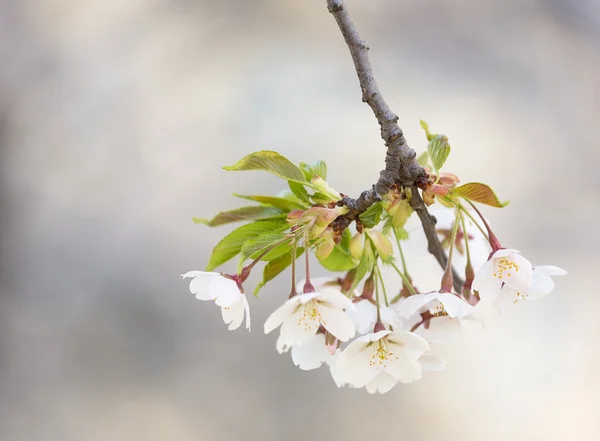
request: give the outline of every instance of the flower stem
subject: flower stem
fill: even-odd
[[[392,260],[391,265],[396,271],[400,276],[408,288],[411,293],[411,295],[417,294],[413,286],[411,281],[402,272],[394,261],[393,262]],[[395,299],[393,299],[392,302],[393,303]]]
[[[451,292],[453,285],[452,261],[460,219],[459,218],[459,209],[458,205],[456,206],[455,217],[451,237],[447,265],[444,274],[442,278],[441,288],[440,292]]]
[[[389,303],[388,298],[383,279],[379,266],[376,263],[374,269],[375,267],[377,277],[378,279],[381,284],[382,292],[383,290],[384,299],[386,307],[389,307]]]
[[[291,289],[289,296],[290,299],[296,295],[297,295],[296,286],[296,265],[297,245],[297,241],[298,240],[294,239],[291,257],[292,258],[291,267],[292,284]]]
[[[410,276],[407,269],[407,265],[404,253],[402,248],[400,239],[399,238],[395,228],[393,228],[395,238],[398,246],[404,272],[409,278]]]
[[[469,218],[479,230],[485,238],[485,239],[489,241],[488,235],[478,222],[464,206],[460,205],[459,205],[462,212],[468,216]]]
[[[499,249],[503,248],[499,242],[499,241],[492,231],[490,226],[477,207],[470,200],[466,200],[476,212],[479,216],[484,224],[488,232],[488,239],[493,252],[497,251]]]
[[[303,288],[303,292],[306,293],[315,292],[314,286],[313,286],[310,281],[309,249],[308,234],[308,230],[305,234],[304,243],[305,241],[305,265],[306,275],[305,284]]]

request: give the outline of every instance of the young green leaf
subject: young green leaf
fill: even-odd
[[[288,181],[288,186],[289,184],[290,189],[297,198],[303,202],[310,205],[311,203],[308,192],[305,187],[301,183],[292,181]]]
[[[318,176],[324,180],[328,179],[327,178],[327,166],[325,162],[321,160],[319,160],[312,164],[300,163],[300,168],[304,171],[305,177],[307,181],[311,181],[314,176]]]
[[[428,147],[428,151],[432,164],[435,173],[439,176],[439,171],[444,164],[450,152],[450,146],[447,137],[444,135],[435,135],[433,139],[429,142]]]
[[[198,218],[194,217],[193,220],[195,224],[202,224],[213,227],[233,222],[245,220],[256,220],[276,218],[280,218],[285,217],[285,213],[278,209],[273,207],[263,206],[248,206],[222,212],[220,212],[211,219]]]
[[[257,296],[260,289],[265,286],[268,282],[272,280],[289,266],[290,266],[292,259],[292,251],[291,251],[271,261],[266,264],[263,270],[263,276],[262,280],[256,287],[254,291],[254,295]],[[296,258],[299,258],[303,253],[305,248],[298,247],[296,251]]]
[[[263,150],[258,152],[251,153],[235,164],[231,166],[222,167],[226,170],[231,171],[260,170],[264,170],[284,179],[302,182],[306,181],[303,171],[299,167],[283,156],[276,152]]]
[[[268,205],[278,208],[287,212],[300,209],[301,211],[309,207],[286,198],[273,196],[251,195],[242,195],[234,193],[236,197],[257,202]]]
[[[238,228],[229,234],[216,245],[213,250],[207,266],[206,271],[211,271],[234,257],[241,252],[242,247],[247,240],[255,238],[261,234],[267,232],[273,232],[284,231],[290,227],[285,219],[279,219],[277,220],[263,220],[244,225]]]
[[[429,161],[429,152],[427,151],[423,151],[422,153],[418,155],[417,159],[417,163],[423,167],[427,166],[427,165]]]
[[[429,130],[428,124],[423,120],[420,120],[420,124],[426,133],[426,138],[427,136],[428,141],[430,141],[433,139],[434,135],[431,134]]]
[[[372,205],[364,212],[359,215],[359,219],[363,225],[367,228],[372,228],[377,225],[380,221],[382,212],[383,212],[383,207],[381,202],[377,202]]]
[[[488,185],[481,183],[474,182],[472,183],[468,183],[458,187],[451,189],[451,195],[458,196],[471,201],[480,203],[499,208],[505,207],[509,202],[508,200],[503,202],[500,201],[495,193]]]
[[[262,234],[261,234],[255,238],[247,240],[243,245],[241,249],[241,255],[242,259],[256,259],[264,250],[285,239],[285,232],[267,232]],[[291,237],[289,240],[276,246],[261,259],[267,261],[272,260],[284,254],[291,249]]]

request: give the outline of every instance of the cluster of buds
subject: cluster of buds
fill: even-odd
[[[264,323],[264,332],[268,334],[280,328],[276,348],[279,353],[290,353],[293,363],[301,369],[310,371],[327,364],[336,385],[363,388],[372,393],[386,393],[398,383],[408,383],[420,379],[424,372],[445,369],[447,363],[435,353],[436,347],[460,332],[464,323],[481,321],[483,311],[493,308],[503,311],[523,301],[542,297],[555,289],[551,276],[567,274],[556,266],[534,266],[516,250],[504,248],[475,204],[505,207],[487,184],[469,183],[459,186],[457,175],[440,171],[450,151],[447,137],[432,134],[423,122],[429,143],[427,150],[418,160],[430,173],[420,184],[423,200],[429,205],[439,202],[442,207],[436,212],[438,238],[448,253],[448,263],[436,290],[417,289],[410,273],[409,250],[419,246],[419,230],[409,227],[413,217],[410,189],[396,185],[358,217],[355,230],[333,228],[334,221],[349,213],[342,201],[343,195],[330,187],[326,180],[328,167],[322,162],[296,165],[276,152],[264,151],[253,153],[226,170],[265,170],[287,181],[289,189],[274,196],[237,196],[259,203],[219,213],[211,219],[195,219],[199,223],[215,226],[237,221],[248,221],[222,239],[215,247],[205,271],[192,271],[182,275],[190,279],[190,290],[199,300],[212,301],[221,308],[222,317],[230,330],[237,329],[246,317],[246,328],[250,331],[250,315],[244,285],[253,269],[263,262],[262,278],[254,294],[289,267],[290,293]],[[311,252],[325,270],[342,276],[311,278]],[[240,258],[236,273],[218,273],[213,270],[236,256]],[[397,276],[397,284],[383,278],[383,267],[390,267]],[[456,271],[465,275],[460,292],[454,291]],[[296,276],[301,270],[304,277],[299,283]],[[297,261],[303,254],[304,262],[299,266]]]

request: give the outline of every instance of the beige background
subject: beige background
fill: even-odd
[[[229,174],[219,169],[253,150],[276,149],[296,161],[327,160],[331,186],[354,196],[375,181],[385,155],[376,123],[360,94],[347,49],[322,0],[287,1],[129,0],[0,0],[0,140],[2,176],[2,253],[0,273],[0,440],[145,440],[451,440],[597,440],[600,413],[599,294],[597,289],[600,203],[596,192],[600,101],[600,3],[593,0],[349,1],[353,16],[369,45],[382,92],[398,115],[411,145],[420,150],[426,145],[419,118],[450,137],[453,153],[447,165],[465,180],[485,180],[512,203],[505,210],[485,210],[505,245],[517,248],[536,263],[552,263],[570,270],[551,297],[525,305],[486,330],[473,331],[440,351],[451,362],[448,369],[383,396],[371,396],[362,390],[336,389],[326,369],[302,373],[274,350],[275,335],[263,336],[261,323],[284,297],[287,283],[283,280],[264,290],[260,300],[251,299],[253,333],[227,331],[215,306],[194,300],[179,273],[204,267],[212,247],[228,227],[215,231],[191,223],[191,216],[206,216],[239,203],[230,193],[276,193],[279,182],[261,173]]]

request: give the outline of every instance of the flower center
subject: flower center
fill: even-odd
[[[430,310],[431,314],[435,316],[447,315],[444,305],[440,302],[438,301],[436,306]]]
[[[312,330],[319,327],[320,324],[326,325],[326,322],[322,319],[317,302],[312,300],[304,306],[302,313],[297,322],[298,326],[302,326],[307,331]]]
[[[377,343],[377,347],[373,353],[370,361],[369,362],[369,366],[378,369],[381,367],[386,368],[388,363],[389,362],[393,362],[394,360],[398,360],[398,356],[394,356],[394,353],[390,352],[388,346],[386,339],[380,339]]]
[[[519,271],[519,266],[513,261],[506,257],[502,257],[496,265],[496,271],[493,275],[497,278],[502,280],[504,276],[510,277],[512,271],[517,272]]]
[[[529,295],[526,293],[517,292],[516,295],[516,297],[513,302],[515,304],[517,304],[519,301],[527,299]]]

